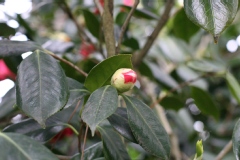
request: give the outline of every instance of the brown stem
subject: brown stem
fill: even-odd
[[[155,107],[155,105],[160,103],[161,101],[172,93],[173,93],[178,90],[184,87],[189,85],[194,82],[202,78],[209,76],[209,74],[202,74],[204,75],[200,75],[200,76],[195,78],[188,81],[186,81],[178,85],[177,87],[173,88],[165,93],[164,95],[160,96],[159,97],[156,101],[152,103],[150,107],[153,108]]]
[[[142,50],[137,54],[136,53],[133,59],[134,65],[136,67],[138,67],[140,65],[143,59],[146,55],[153,44],[153,43],[157,37],[159,33],[168,21],[170,12],[174,4],[174,0],[167,0],[166,6],[163,14],[159,20],[156,27],[152,33],[148,38],[148,39],[145,44]]]
[[[59,160],[71,160],[72,157],[70,156],[56,155],[57,156]]]
[[[122,40],[124,34],[127,26],[128,25],[133,14],[139,3],[139,0],[135,0],[135,2],[128,15],[121,29],[120,35],[116,49],[116,54],[118,54],[120,49],[120,47]]]
[[[87,136],[88,130],[88,125],[87,125],[85,133],[83,145],[82,149],[81,160],[84,160],[84,150]]]
[[[68,61],[65,59],[59,57],[53,53],[47,50],[43,49],[45,53],[49,54],[50,55],[56,59],[63,62],[67,64],[76,70],[81,74],[86,77],[88,76],[88,74],[78,67],[69,61]]]
[[[232,149],[232,145],[233,143],[231,139],[227,144],[220,152],[217,156],[215,160],[222,160],[225,155]]]
[[[76,112],[80,104],[81,100],[80,99],[77,103],[77,104],[74,109],[74,110],[71,114],[69,118],[68,122],[69,124],[72,118]]]
[[[104,9],[102,17],[103,21],[103,29],[105,40],[107,52],[107,57],[111,57],[111,56],[115,55],[115,43],[114,28],[113,23],[114,25],[113,18],[113,0],[105,0],[104,3]]]
[[[71,11],[71,10],[68,5],[66,1],[64,0],[60,2],[59,1],[60,6],[63,10],[74,23],[77,28],[78,32],[78,34],[80,38],[83,42],[88,41],[86,42],[92,43],[90,39],[86,34],[82,28],[77,21],[75,17]]]

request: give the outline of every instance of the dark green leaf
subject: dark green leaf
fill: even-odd
[[[223,1],[215,0],[197,1],[189,0],[184,0],[184,7],[186,14],[191,21],[208,31],[214,36],[215,42],[217,42],[217,40],[223,30],[231,24],[237,12],[238,8],[238,0],[221,0]]]
[[[232,95],[236,100],[238,103],[239,105],[240,103],[240,86],[238,82],[234,76],[229,72],[226,73],[226,78],[228,85],[228,87]]]
[[[224,64],[219,63],[221,62],[206,60],[202,59],[200,60],[196,60],[190,61],[186,64],[193,69],[200,71],[207,72],[222,72],[226,70],[225,66],[224,65]]]
[[[12,28],[5,23],[0,23],[0,36],[7,37],[15,35],[16,31],[14,28]]]
[[[21,55],[21,54],[29,51],[33,51],[41,47],[39,46],[33,42],[29,41],[15,41],[5,40],[1,40],[0,43],[0,58],[3,57],[12,56],[16,56]]]
[[[185,103],[180,99],[174,96],[168,96],[170,97],[165,97],[161,102],[160,104],[166,109],[171,109],[177,111],[183,107],[184,107]]]
[[[48,55],[38,50],[32,54],[22,61],[19,67],[18,72],[16,85],[17,105],[21,110],[29,116],[36,120],[42,127],[45,127],[45,120],[54,114],[64,107],[67,102],[69,92],[66,77],[61,67],[55,59]]]
[[[108,120],[112,126],[113,126],[115,130],[119,132],[122,136],[131,141],[135,143],[137,142],[134,136],[128,123],[127,111],[126,108],[120,107],[119,106],[114,114],[112,114],[109,118],[108,116]]]
[[[6,57],[5,56],[4,61],[7,66],[13,73],[17,73],[17,68],[21,62],[22,61],[22,57],[20,56],[8,56],[10,57]]]
[[[16,100],[15,87],[11,89],[10,89],[2,99],[2,102],[0,104],[0,119],[4,117],[10,113],[14,110],[15,110],[15,107],[14,106],[16,102]]]
[[[86,104],[82,113],[82,120],[88,124],[92,132],[92,136],[94,135],[95,131],[97,125],[114,113],[118,106],[118,95],[117,90],[113,87],[109,85],[108,85],[98,89],[91,94]]]
[[[140,48],[139,45],[138,41],[134,38],[128,38],[130,39],[126,39],[125,42],[124,40],[122,44],[134,50],[138,50]]]
[[[117,24],[120,26],[122,26],[124,23],[126,19],[128,14],[124,12],[119,12],[119,13],[116,17],[116,21],[115,19],[116,23]]]
[[[195,103],[201,112],[205,113],[203,114],[211,115],[216,119],[218,119],[219,115],[219,111],[215,104],[214,103],[210,95],[205,91],[199,88],[195,87],[192,86],[191,89],[191,95],[195,102]]]
[[[234,128],[232,139],[233,143],[233,151],[237,160],[239,160],[240,156],[240,119],[239,119],[236,124]]]
[[[28,136],[37,141],[44,143],[48,141],[52,138],[58,133],[66,127],[64,124],[68,123],[69,119],[74,111],[75,110],[75,106],[72,106],[59,112],[54,115],[48,119],[47,118],[46,124],[46,128],[44,129],[34,120],[30,118],[22,121],[18,123],[14,124],[11,125],[5,128],[4,128],[3,132],[14,132],[24,134]],[[80,107],[78,109],[73,116],[70,122],[70,124],[75,126],[76,128],[80,128],[78,120]]]
[[[100,143],[97,143],[84,150],[84,160],[92,160],[96,158],[102,157],[103,155],[103,146],[102,142],[98,142]],[[75,155],[70,159],[73,160],[80,160],[81,158],[81,154],[79,153]]]
[[[103,127],[98,126],[97,130],[101,133],[103,144],[104,156],[106,160],[130,160],[130,158],[123,143],[121,138],[112,128],[108,127],[101,126]]]
[[[9,159],[16,160],[58,160],[58,159],[52,152],[42,145],[26,136],[15,133],[4,133],[0,132],[0,151],[1,159],[6,160],[11,160]]]
[[[151,12],[145,9],[136,9],[134,13],[133,12],[133,16],[146,19],[149,20],[158,20],[159,18],[160,17]],[[132,7],[123,5],[120,5],[121,9],[122,8],[128,12],[130,11]]]
[[[70,106],[87,95],[91,94],[90,93],[89,91],[85,89],[84,85],[75,80],[71,78],[67,78],[69,89],[69,96],[67,104],[66,103],[65,108],[69,107]]]
[[[97,38],[99,38],[100,32],[101,31],[100,28],[100,23],[96,16],[91,12],[87,10],[83,9],[83,11],[82,9],[83,13],[88,30],[92,33],[91,34]]]
[[[17,20],[20,25],[21,26],[25,29],[27,37],[31,39],[32,40],[33,40],[35,35],[36,35],[36,31],[34,31],[30,26],[30,22],[29,24],[26,20],[22,18],[21,14],[17,14]]]
[[[117,69],[124,68],[132,68],[131,59],[131,55],[116,55],[118,56],[113,56],[103,61],[97,65],[91,70],[86,79],[84,84],[87,89],[92,92],[93,91],[105,85],[106,85],[110,84],[111,76],[114,74]]]
[[[184,9],[181,9],[176,15],[174,18],[173,23],[173,31],[175,36],[184,40],[187,42],[189,42],[191,37],[196,33],[198,32],[200,28],[194,24],[190,21],[188,19],[184,11]]]
[[[151,154],[161,158],[161,159],[168,160],[170,155],[170,143],[168,135],[165,130],[163,126],[161,124],[158,118],[152,110],[145,104],[139,100],[135,98],[126,96],[123,96],[127,106],[128,118],[130,127],[136,139],[141,146],[147,151]]]

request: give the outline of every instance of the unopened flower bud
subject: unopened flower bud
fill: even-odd
[[[133,88],[137,78],[137,76],[136,72],[131,69],[125,68],[120,68],[122,69],[118,69],[113,75],[111,79],[111,85],[115,87],[118,91],[122,93],[123,92],[125,92]]]

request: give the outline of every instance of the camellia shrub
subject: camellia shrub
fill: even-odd
[[[240,109],[240,89],[239,80],[240,62],[238,46],[240,42],[240,22],[238,10],[239,0],[216,0],[207,1],[186,0],[182,1],[167,0],[163,1],[141,0],[98,0],[90,1],[85,0],[37,1],[27,2],[31,4],[30,10],[23,13],[11,13],[6,9],[2,12],[5,18],[0,24],[0,80],[11,79],[16,85],[3,96],[0,105],[0,160],[104,160],[164,160],[239,159],[240,151],[240,125],[239,121]],[[0,1],[2,8],[9,6],[10,1]],[[25,1],[13,2],[12,6],[24,5]]]

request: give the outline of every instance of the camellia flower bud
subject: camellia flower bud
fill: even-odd
[[[122,93],[123,92],[125,92],[133,88],[135,83],[137,79],[137,75],[136,72],[131,69],[127,68],[120,68],[122,69],[118,69],[113,75],[111,79],[111,85],[115,87],[118,91]]]

